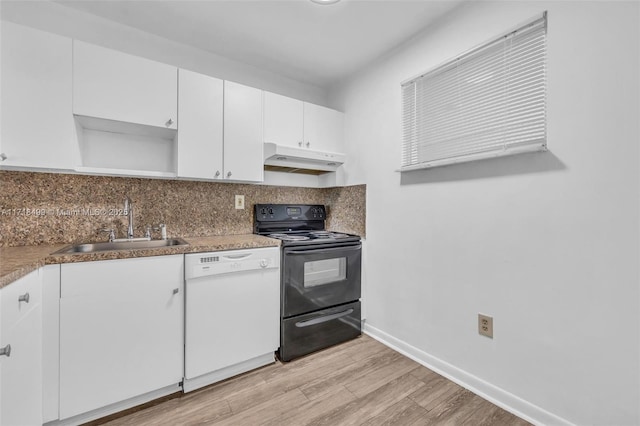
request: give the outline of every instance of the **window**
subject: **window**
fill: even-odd
[[[517,153],[546,150],[546,35],[547,21],[545,12],[542,16],[503,36],[402,84],[402,129],[403,133],[401,171],[406,171]]]

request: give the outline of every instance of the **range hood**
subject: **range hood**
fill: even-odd
[[[299,171],[331,172],[336,171],[344,162],[346,158],[345,154],[330,152],[318,151],[305,148],[300,148],[275,144],[276,143],[264,143],[264,162],[265,166],[274,166],[283,168],[291,172]]]

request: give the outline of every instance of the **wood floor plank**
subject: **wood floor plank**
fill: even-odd
[[[379,352],[384,352],[393,351],[392,349],[382,344],[376,340],[366,335],[362,335],[362,336],[353,340],[354,344],[353,349],[348,352],[351,357],[356,361],[361,361],[365,359],[375,355]]]
[[[345,387],[357,396],[363,396],[383,386],[396,378],[408,373],[415,369],[421,367],[416,362],[402,355],[393,362],[387,365],[381,366],[365,376],[359,377],[346,383]],[[415,377],[411,376],[416,381]]]
[[[413,400],[428,411],[430,411],[449,398],[454,394],[462,389],[460,386],[441,377],[424,384],[426,385],[409,396],[409,398]]]
[[[225,400],[218,400],[211,398],[200,400],[186,396],[140,411],[129,416],[117,419],[107,424],[111,426],[134,426],[148,424],[169,425],[203,423],[213,423],[224,418],[229,417],[233,414],[229,405]]]
[[[377,370],[386,366],[394,365],[394,363],[403,358],[400,354],[392,352],[380,351],[358,363],[345,365],[341,367],[336,368],[331,372],[327,374],[306,382],[300,388],[305,395],[311,400],[316,398],[326,392],[327,390],[340,383],[344,384],[353,382],[364,377],[369,377]]]
[[[269,400],[261,402],[222,420],[214,424],[222,426],[255,425],[262,425],[282,417],[294,407],[302,405],[308,401],[300,391],[297,389],[281,394]]]
[[[443,377],[442,376],[435,372],[427,368],[420,368],[422,369],[417,369],[412,372],[412,375],[417,378],[427,383],[437,378]]]
[[[347,404],[337,408],[326,415],[323,415],[312,420],[306,424],[310,426],[341,425],[359,425],[373,417],[378,415],[424,385],[425,384],[408,373],[391,381],[385,385]]]
[[[457,424],[456,421],[460,421],[458,418],[459,416],[466,417],[466,412],[459,414],[459,411],[465,409],[475,395],[468,390],[461,387],[448,397],[442,399],[440,403],[436,405],[433,409],[429,410],[428,417],[438,424],[447,425],[453,425]]]
[[[521,426],[529,425],[529,423],[485,400],[486,404],[480,408],[473,414],[462,420],[459,424],[462,426],[491,426],[498,425]]]
[[[408,426],[413,425],[417,422],[426,417],[427,411],[412,400],[408,398],[404,398],[392,406],[386,409],[381,413],[369,419],[361,424],[364,426],[380,426],[401,425]]]
[[[530,426],[530,423],[500,408],[492,404],[494,408],[492,415],[486,418],[479,422],[475,419],[472,416],[465,420],[465,424],[470,425],[482,425],[489,426],[498,425],[521,426]]]
[[[511,426],[525,426],[527,422],[505,411],[434,372],[418,364],[367,336],[362,337],[288,363],[278,362],[210,386],[117,418],[110,417],[99,423],[117,426],[193,425],[286,426],[359,425],[374,426],[383,425],[420,426],[424,425]]]
[[[327,415],[338,407],[348,404],[357,398],[342,385],[338,385],[333,388],[322,397],[298,406],[290,407],[290,411],[286,412],[282,416],[265,423],[264,426],[301,425],[305,424],[309,419],[322,417]]]
[[[312,375],[322,375],[321,371],[325,371],[328,369],[334,369],[338,366],[349,365],[354,362],[348,354],[336,349],[335,350],[318,353],[290,362],[282,364],[281,369],[267,372],[263,377],[266,383],[278,382],[286,386],[290,389],[297,387],[300,377],[308,377],[310,380]],[[288,381],[292,383],[287,385]]]
[[[484,411],[485,407],[492,404],[482,398],[468,391],[471,396],[466,402],[458,400],[459,406],[448,415],[444,423],[446,426],[458,426],[465,422],[468,418],[477,416]]]

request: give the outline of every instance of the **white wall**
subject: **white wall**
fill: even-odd
[[[349,160],[345,168],[345,184],[367,183],[367,320],[371,332],[503,405],[539,423],[640,425],[640,355],[639,228],[640,2],[502,1],[467,3],[447,15],[437,24],[334,91],[330,101],[345,112],[346,142]],[[400,82],[498,35],[548,9],[548,153],[523,155],[402,174],[395,172],[400,163]],[[477,335],[477,313],[494,316],[494,340]]]
[[[318,104],[326,106],[327,94],[325,89],[307,84],[255,67],[157,36],[49,1],[22,1],[2,2],[0,5],[1,19],[121,51],[194,71]]]

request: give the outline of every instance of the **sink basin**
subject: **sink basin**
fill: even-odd
[[[94,243],[87,243],[68,246],[60,250],[53,253],[54,254],[94,253],[97,252],[119,250],[142,249],[148,249],[188,245],[186,241],[180,238],[171,238],[164,240],[125,241]]]

